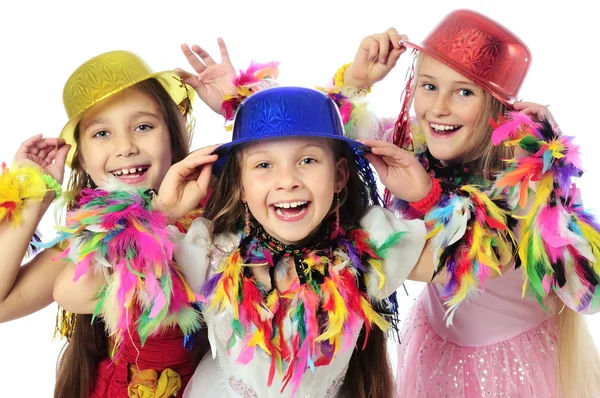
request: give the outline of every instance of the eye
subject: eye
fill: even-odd
[[[135,131],[144,132],[150,131],[153,127],[151,125],[147,124],[143,124],[136,127]]]
[[[272,167],[271,166],[271,164],[267,162],[260,162],[262,163],[257,164],[256,168],[260,169],[264,169]]]
[[[299,163],[302,164],[306,164],[304,165],[312,164],[318,162],[315,159],[311,158],[305,158]]]
[[[432,84],[426,83],[421,86],[427,91],[435,91],[436,89],[436,87]]]
[[[471,90],[465,89],[459,89],[458,92],[459,95],[462,96],[468,97],[474,95],[474,94]]]
[[[100,131],[99,131],[95,133],[94,133],[92,137],[95,138],[106,138],[110,133],[108,131],[104,130]]]

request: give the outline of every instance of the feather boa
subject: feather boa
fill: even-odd
[[[500,272],[513,256],[516,267],[521,267],[524,275],[523,295],[532,292],[545,309],[543,299],[554,289],[572,309],[582,311],[598,304],[600,292],[596,289],[600,281],[600,226],[592,216],[584,210],[578,200],[572,179],[582,174],[578,148],[573,142],[573,137],[561,136],[548,120],[537,123],[521,113],[512,113],[498,123],[493,122],[494,132],[492,138],[494,144],[516,147],[523,154],[507,161],[510,167],[485,183],[481,191],[473,185],[446,186],[446,194],[437,206],[426,217],[435,249],[436,273],[445,270],[448,274],[448,281],[443,293],[449,307],[447,323],[451,323],[453,314],[458,304],[484,287],[492,272]],[[400,210],[407,207],[400,201],[395,201],[396,208]],[[524,212],[524,216],[515,216],[516,211]],[[513,241],[516,234],[519,238],[518,245]]]
[[[14,166],[9,169],[3,162],[0,168],[0,222],[9,221],[14,225],[18,225],[21,221],[21,216],[23,208],[28,200],[41,201],[45,196],[47,192],[52,191],[46,185],[41,176],[39,171],[33,167],[29,166],[22,167]]]
[[[439,204],[426,215],[426,222],[430,231],[427,239],[431,238],[434,249],[434,256],[437,266],[434,274],[445,271],[448,275],[448,281],[442,293],[448,307],[446,314],[447,326],[452,323],[454,312],[460,303],[473,295],[480,289],[484,289],[486,282],[493,273],[501,274],[503,267],[507,265],[512,258],[512,249],[514,242],[514,237],[510,227],[514,225],[506,204],[489,198],[475,186],[465,184],[457,192],[445,196]]]
[[[255,349],[259,348],[271,357],[271,366],[268,378],[268,386],[272,383],[276,371],[283,376],[284,383],[282,391],[290,384],[294,395],[306,370],[329,364],[338,351],[350,347],[342,345],[342,336],[352,333],[364,323],[367,333],[375,325],[385,331],[389,326],[387,320],[373,309],[372,298],[367,295],[367,285],[374,283],[381,289],[386,281],[383,271],[383,257],[388,249],[399,242],[404,233],[393,234],[378,248],[373,247],[364,231],[356,229],[340,236],[329,242],[337,242],[337,249],[318,249],[303,254],[300,262],[305,269],[296,269],[301,282],[297,282],[286,291],[280,293],[275,288],[269,292],[255,280],[250,271],[252,265],[268,265],[274,268],[278,259],[252,236],[243,237],[241,245],[222,264],[216,274],[211,277],[204,287],[204,294],[208,299],[206,311],[222,312],[229,307],[233,315],[231,335],[227,344],[228,349],[234,346],[239,339],[245,346],[236,360],[245,365],[253,359]],[[286,317],[292,321],[291,341],[286,341],[284,327]]]
[[[495,144],[505,141],[505,145],[518,147],[526,154],[511,160],[508,170],[498,176],[496,184],[499,189],[507,188],[518,194],[520,208],[525,211],[519,230],[520,238],[519,256],[525,276],[523,295],[529,290],[533,291],[541,304],[550,291],[568,289],[569,295],[561,295],[573,309],[580,311],[587,309],[591,303],[597,304],[600,294],[597,288],[600,281],[600,227],[592,215],[586,212],[577,200],[575,186],[572,182],[572,178],[581,176],[582,170],[578,146],[573,143],[573,137],[562,136],[548,120],[537,123],[523,114],[511,113],[507,120],[502,120],[492,135]],[[529,192],[532,188],[532,183],[536,183],[534,200],[529,200]]]
[[[253,93],[277,85],[276,80],[279,74],[278,70],[279,62],[271,62],[264,64],[256,63],[252,61],[250,66],[246,71],[240,70],[240,74],[233,79],[233,83],[235,92],[224,97],[221,109],[225,116],[226,121],[233,120],[236,112],[240,104],[249,96]]]
[[[69,245],[62,255],[76,264],[74,281],[89,272],[102,273],[107,277],[107,283],[98,294],[98,300],[93,316],[102,316],[108,331],[118,346],[133,328],[137,329],[143,345],[148,337],[159,333],[164,326],[178,325],[186,336],[200,328],[200,314],[191,306],[198,299],[186,283],[180,270],[172,260],[173,244],[168,240],[167,217],[161,213],[152,210],[151,195],[148,191],[120,186],[118,190],[84,189],[81,194],[77,208],[67,213],[66,225],[59,228],[59,236],[42,247],[50,247],[68,238]]]

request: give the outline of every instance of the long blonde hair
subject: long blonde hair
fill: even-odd
[[[596,345],[588,328],[585,316],[572,310],[563,304],[557,296],[553,294],[554,308],[559,311],[556,317],[557,329],[557,353],[556,374],[559,397],[570,398],[597,398],[600,394],[600,356]]]
[[[556,294],[552,294],[549,299],[549,309],[557,314],[555,319],[557,344],[556,367],[556,389],[560,397],[569,398],[596,398],[600,396],[600,356],[596,345],[589,331],[584,315],[576,312],[565,306]],[[489,122],[492,118],[496,120],[507,113],[510,109],[485,90],[482,90],[484,97],[483,105],[475,126],[476,133],[470,137],[470,147],[463,156],[466,161],[475,161],[470,170],[480,170],[482,177],[489,178],[496,174],[505,170],[508,164],[503,160],[513,158],[513,150],[502,145],[494,146],[491,140],[493,129]],[[424,55],[419,53],[416,62],[414,75],[418,75],[418,71]],[[414,94],[417,83],[416,79],[411,90]]]

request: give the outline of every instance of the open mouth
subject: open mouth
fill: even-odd
[[[285,219],[296,218],[300,217],[305,213],[311,203],[307,201],[294,201],[292,202],[286,202],[278,203],[271,205],[275,213],[280,217]]]
[[[431,130],[435,133],[441,135],[449,135],[454,133],[458,131],[463,126],[459,125],[444,125],[440,124],[430,123]]]
[[[109,172],[116,177],[123,180],[132,179],[136,179],[142,177],[148,170],[150,166],[146,165],[142,166],[138,166],[127,168],[119,169]]]

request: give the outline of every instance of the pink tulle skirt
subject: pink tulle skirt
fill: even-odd
[[[398,347],[398,396],[404,398],[442,397],[453,398],[507,397],[514,398],[552,398],[556,397],[555,378],[557,331],[555,317],[537,327],[508,340],[482,347],[463,347],[441,339],[431,327],[425,313],[421,297],[409,312],[401,334],[401,343]]]

